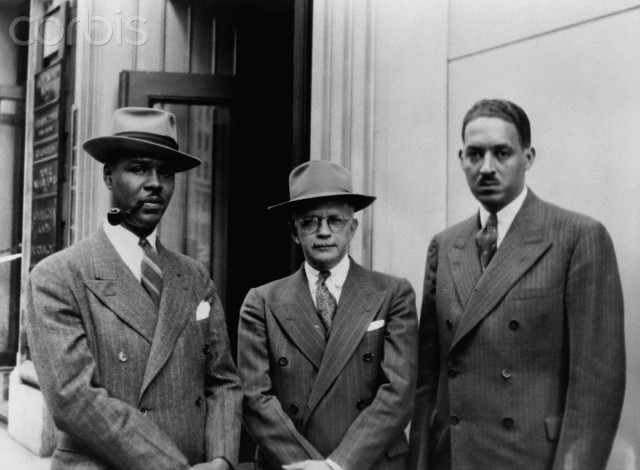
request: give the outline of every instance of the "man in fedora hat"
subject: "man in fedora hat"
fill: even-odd
[[[409,421],[414,393],[417,356],[417,321],[414,292],[408,281],[362,268],[348,256],[349,245],[359,224],[352,214],[372,204],[374,197],[353,193],[350,172],[328,161],[310,161],[294,169],[290,176],[290,201],[268,208],[289,217],[292,238],[302,249],[305,261],[302,267],[290,276],[251,290],[248,294],[241,309],[239,332],[238,365],[245,390],[244,424],[258,444],[258,469],[406,470],[408,445],[404,430]]]
[[[200,160],[177,150],[175,117],[166,111],[144,108],[121,108],[113,116],[113,135],[95,138],[84,143],[84,149],[104,165],[104,181],[111,194],[113,216],[95,234],[39,263],[31,273],[28,297],[28,338],[41,387],[57,428],[62,430],[52,460],[53,469],[227,469],[237,466],[242,392],[229,349],[224,313],[206,269],[196,261],[166,249],[156,237],[156,228],[172,196],[176,173],[200,165]]]

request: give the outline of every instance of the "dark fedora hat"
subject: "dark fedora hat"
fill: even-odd
[[[98,161],[106,164],[123,156],[146,156],[159,159],[168,163],[174,171],[179,172],[191,169],[201,164],[201,160],[178,150],[175,116],[171,113],[160,109],[137,107],[126,107],[115,110],[112,120],[112,135],[93,138],[85,141],[82,148]]]
[[[289,211],[313,200],[326,199],[337,199],[348,203],[353,206],[355,212],[361,210],[372,204],[376,197],[353,193],[351,173],[343,167],[325,160],[313,160],[302,164],[292,170],[289,177],[289,189],[290,199],[285,202],[271,206],[267,209],[279,212]]]

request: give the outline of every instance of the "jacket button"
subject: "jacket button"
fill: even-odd
[[[512,418],[508,417],[507,417],[502,420],[503,427],[510,428],[514,425],[514,421]]]
[[[371,362],[373,358],[373,353],[369,352],[368,352],[363,355],[363,360],[366,362]]]
[[[209,355],[211,354],[211,346],[209,344],[205,344],[202,350],[203,350],[203,353],[208,356]]]
[[[451,425],[458,425],[460,421],[460,418],[456,415],[451,415],[449,419]]]
[[[358,400],[356,404],[356,408],[361,411],[365,409],[367,405],[366,404],[364,400]]]
[[[453,379],[454,378],[458,375],[459,372],[455,369],[453,368],[449,368],[447,372],[449,378]]]
[[[448,319],[445,321],[445,325],[448,330],[452,330],[453,326],[452,320]]]
[[[283,367],[288,365],[288,359],[285,357],[280,357],[278,361],[278,364]]]
[[[119,361],[122,362],[126,362],[128,360],[128,356],[123,352],[120,352],[118,356]]]
[[[501,374],[502,378],[506,379],[510,379],[512,376],[513,375],[511,370],[507,368],[506,368],[502,370]]]
[[[199,407],[202,405],[203,400],[201,396],[198,396],[195,401],[195,405]]]
[[[289,407],[289,409],[292,414],[297,414],[299,410],[299,409],[298,405],[295,403],[291,403]]]
[[[515,320],[513,320],[509,322],[509,328],[513,331],[515,331],[519,329],[519,322]]]

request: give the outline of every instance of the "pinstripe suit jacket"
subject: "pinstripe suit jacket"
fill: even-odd
[[[622,293],[614,250],[606,228],[592,219],[543,202],[530,192],[488,268],[482,274],[474,235],[480,226],[477,215],[436,235],[430,246],[427,263],[420,333],[420,360],[416,409],[411,436],[411,460],[413,469],[564,469],[597,470],[605,467],[620,416],[625,384],[625,364]]]
[[[281,465],[309,459],[330,458],[346,470],[388,469],[405,470],[408,446],[404,430],[410,418],[413,404],[417,358],[417,319],[413,289],[406,280],[367,270],[352,261],[343,289],[329,339],[325,344],[324,333],[313,303],[303,267],[290,276],[250,291],[243,304],[240,318],[238,364],[245,389],[244,424],[257,442],[259,468],[280,469]]]
[[[43,393],[57,426],[62,432],[52,463],[53,469],[183,469],[198,462],[224,456],[233,466],[237,464],[242,392],[231,356],[223,312],[205,268],[193,260],[158,246],[164,273],[163,291],[159,310],[112,246],[101,228],[96,234],[42,261],[31,272],[28,300],[28,332],[31,351]],[[197,321],[195,313],[198,303],[207,298],[212,305],[208,319]]]

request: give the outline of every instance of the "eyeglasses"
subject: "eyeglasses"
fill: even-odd
[[[295,219],[300,229],[306,234],[311,234],[317,232],[321,225],[323,219],[327,221],[327,225],[334,234],[342,231],[350,220],[352,220],[352,217],[347,217],[336,215],[330,215],[326,217],[314,216],[308,216]]]

